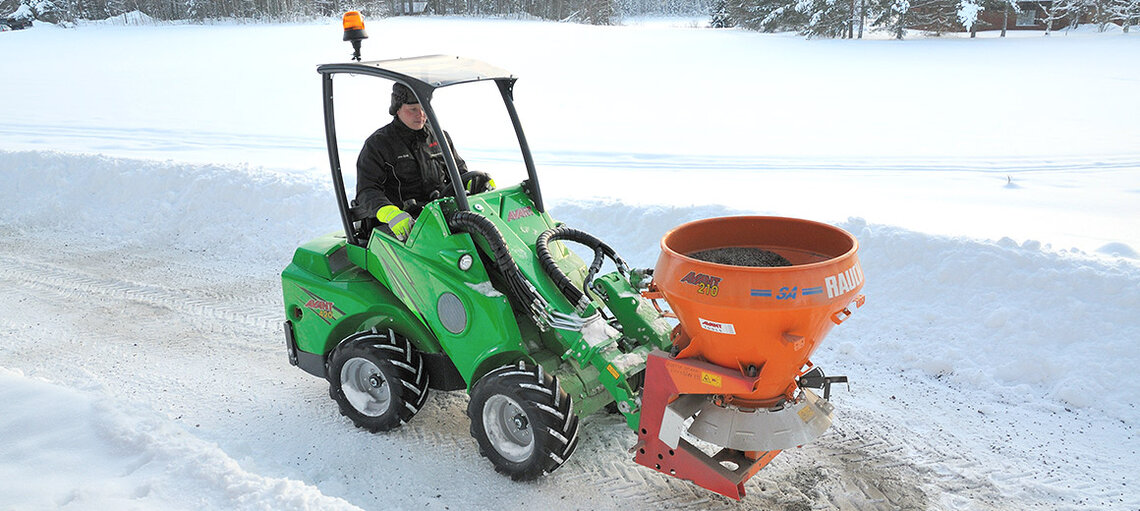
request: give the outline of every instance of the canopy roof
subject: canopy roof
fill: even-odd
[[[432,55],[408,58],[352,63],[325,64],[318,67],[318,72],[326,74],[337,73],[349,73],[366,74],[388,78],[401,78],[405,81],[416,82],[432,89],[463,83],[485,80],[508,80],[513,82],[517,78],[504,69],[474,59],[445,55]]]

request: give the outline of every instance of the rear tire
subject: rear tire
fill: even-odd
[[[374,330],[353,334],[340,343],[329,359],[328,379],[330,384],[330,396],[338,404],[341,414],[349,418],[356,426],[371,432],[387,431],[406,423],[422,408],[428,395],[429,377],[420,354],[411,347],[406,338],[396,334],[391,330],[380,331]]]
[[[471,423],[471,433],[478,443],[481,454],[490,460],[498,472],[508,475],[516,481],[532,480],[561,466],[576,448],[578,437],[578,417],[573,413],[571,397],[560,389],[557,379],[545,373],[540,366],[533,366],[521,361],[516,365],[501,367],[490,372],[475,384],[467,410]]]

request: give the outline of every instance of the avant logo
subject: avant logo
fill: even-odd
[[[337,314],[344,315],[344,311],[335,306],[333,302],[327,301],[317,295],[308,289],[299,286],[301,290],[305,292],[310,298],[305,304],[304,307],[314,312],[323,320],[327,323],[337,319]]]
[[[508,222],[517,220],[523,218],[527,217],[534,216],[534,213],[530,207],[523,207],[509,212],[507,218]]]
[[[719,294],[719,285],[723,278],[690,271],[686,276],[680,279],[680,282],[690,284],[697,287],[697,293],[715,297]]]
[[[322,317],[331,317],[335,305],[331,302],[315,299],[310,299],[305,305],[305,307],[316,311],[322,315]]]
[[[680,282],[696,285],[718,286],[722,279],[723,278],[690,271],[687,275],[680,280]]]

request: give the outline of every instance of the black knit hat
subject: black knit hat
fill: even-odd
[[[419,101],[413,92],[406,86],[398,82],[393,84],[391,99],[391,104],[389,110],[390,115],[395,116],[398,110],[405,104],[418,104]]]

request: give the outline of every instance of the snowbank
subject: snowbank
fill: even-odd
[[[216,446],[190,434],[148,410],[119,403],[94,389],[80,391],[25,377],[21,372],[0,367],[0,402],[4,402],[4,413],[0,415],[0,438],[5,438],[0,474],[0,507],[22,509],[164,509],[321,510],[360,509],[341,499],[328,497],[312,486],[299,481],[265,477],[247,472]]]
[[[168,248],[201,253],[230,260],[248,260],[254,264],[273,264],[286,260],[299,243],[320,233],[336,229],[340,224],[329,182],[313,176],[258,168],[186,164],[34,152],[6,153],[0,150],[0,179],[6,184],[0,191],[3,224],[20,229],[58,231],[60,239],[74,242],[93,237],[112,243],[125,243],[162,250]]]

